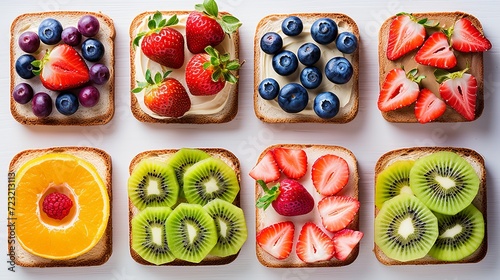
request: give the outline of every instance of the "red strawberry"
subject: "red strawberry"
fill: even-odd
[[[334,245],[333,240],[316,225],[311,222],[306,222],[302,228],[296,246],[296,252],[298,257],[303,261],[307,263],[330,260],[334,255]]]
[[[34,61],[32,65],[39,69],[32,71],[36,74],[39,75],[42,85],[49,90],[57,91],[61,91],[78,87],[83,85],[90,80],[89,70],[87,65],[78,52],[72,47],[66,44],[61,44],[56,46],[51,50],[46,52],[43,59]]]
[[[171,71],[168,71],[163,74],[157,73],[153,78],[148,68],[146,72],[146,82],[139,82],[138,87],[132,90],[133,93],[137,93],[145,89],[148,91],[144,95],[144,103],[149,109],[160,116],[169,117],[175,117],[175,118],[183,116],[191,107],[191,101],[184,87],[180,82],[173,78],[167,78]]]
[[[271,204],[277,213],[284,216],[295,216],[307,214],[314,208],[314,200],[310,193],[298,182],[292,179],[283,179],[281,182],[275,185],[270,190],[262,180],[257,181],[260,186],[264,189],[265,194],[257,200],[256,207],[266,209]]]
[[[451,73],[438,69],[434,73],[439,84],[439,92],[444,101],[464,117],[466,120],[471,121],[475,119],[477,86],[477,81],[475,77],[467,73],[468,68],[461,71]]]
[[[318,210],[324,227],[331,232],[335,232],[345,228],[346,226],[350,224],[358,212],[360,204],[358,200],[354,198],[346,196],[330,196],[322,199],[318,204]]]
[[[257,180],[261,180],[267,183],[271,182],[276,181],[280,178],[280,171],[276,162],[272,151],[267,151],[265,155],[262,158],[250,172],[249,174],[253,179]]]
[[[346,260],[354,248],[359,243],[362,238],[364,234],[362,232],[349,229],[343,229],[343,230],[336,232],[333,237],[333,240],[335,251],[334,257],[342,261]]]
[[[420,48],[415,57],[415,61],[420,64],[431,66],[444,69],[450,69],[456,66],[457,62],[457,58],[454,54],[448,41],[448,37],[442,32],[435,32],[425,41],[424,45]]]
[[[402,68],[395,68],[388,73],[382,85],[378,101],[378,108],[384,112],[395,110],[409,105],[416,101],[419,93],[419,83],[426,76],[416,76],[418,70],[416,69],[410,70],[407,74]]]
[[[216,94],[222,90],[227,82],[232,83],[237,83],[237,77],[232,74],[231,71],[235,71],[239,69],[240,65],[237,60],[230,60],[228,54],[220,55],[217,50],[209,46],[205,49],[206,53],[194,55],[188,62],[186,66],[185,77],[187,86],[191,94],[196,96],[205,95],[212,95]]]
[[[463,52],[481,52],[489,50],[492,46],[489,40],[473,25],[469,19],[465,18],[461,18],[455,22],[454,26],[451,30],[452,34],[451,37],[452,47],[456,50]]]
[[[443,115],[446,109],[446,105],[444,101],[438,98],[433,92],[426,88],[423,88],[420,92],[415,107],[415,113],[417,120],[421,123],[426,123],[434,120],[438,118]]]
[[[322,156],[315,161],[312,167],[311,175],[313,183],[317,191],[321,194],[325,196],[333,195],[342,190],[347,183],[349,179],[349,167],[346,161],[342,158],[338,156],[330,154]]]
[[[133,46],[139,46],[139,42],[142,38],[141,49],[145,56],[158,63],[167,67],[178,69],[184,64],[184,37],[179,31],[173,28],[169,27],[178,23],[179,21],[177,15],[173,15],[168,21],[165,20],[160,12],[156,12],[153,16],[148,18],[148,23],[149,31],[142,32],[137,35],[133,42]]]
[[[218,6],[214,0],[205,0],[203,4],[197,4],[195,7],[196,11],[191,12],[188,17],[186,23],[186,40],[189,51],[194,54],[202,53],[207,46],[215,47],[223,41],[225,37],[225,33],[230,34],[234,33],[241,25],[238,19],[230,15],[225,15],[219,16]]]
[[[257,233],[256,238],[257,243],[261,248],[274,257],[280,260],[287,258],[291,252],[293,247],[294,229],[295,229],[294,224],[290,221],[285,221],[274,224],[263,229]]]
[[[285,175],[289,178],[294,179],[298,179],[302,178],[305,174],[307,170],[307,156],[304,150],[299,149],[279,148],[275,148],[273,151],[275,159],[279,167]]]

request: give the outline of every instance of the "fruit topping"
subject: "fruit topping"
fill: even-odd
[[[328,196],[336,194],[342,190],[347,184],[349,180],[349,167],[347,163],[343,158],[336,155],[331,154],[327,154],[320,157],[313,163],[311,171],[311,176],[313,184],[316,189],[320,194],[324,196]]]
[[[271,100],[275,99],[278,95],[280,90],[280,87],[278,83],[275,79],[271,78],[265,78],[259,85],[259,89],[258,87],[259,94],[263,99],[267,100]]]
[[[307,67],[303,68],[300,74],[300,81],[303,86],[308,89],[313,89],[319,87],[322,81],[322,74],[320,70],[318,68],[314,66],[309,66],[311,67]]]
[[[32,62],[36,60],[37,59],[33,56],[29,54],[23,54],[16,60],[15,67],[16,72],[21,78],[26,79],[30,79],[34,77],[36,75],[32,72],[37,69],[37,67],[33,66]]]
[[[269,226],[263,229],[257,233],[256,240],[258,245],[265,251],[277,259],[282,260],[288,258],[293,248],[293,242],[295,227],[292,221],[283,221]]]
[[[455,55],[452,50],[447,37],[443,32],[435,32],[425,41],[423,45],[418,51],[415,56],[415,61],[421,64],[444,69],[451,69],[457,65],[457,59]]]
[[[100,85],[104,84],[109,80],[110,76],[110,72],[108,68],[103,64],[97,63],[93,65],[89,68],[90,79],[94,84]]]
[[[276,54],[282,49],[283,45],[283,41],[281,36],[275,32],[266,32],[261,38],[260,42],[260,46],[261,50],[267,54],[272,54],[270,55]]]
[[[29,53],[33,53],[37,51],[40,45],[40,40],[38,34],[32,31],[25,31],[19,36],[18,43],[19,47],[25,52]]]
[[[296,55],[292,52],[287,50],[284,50],[274,55],[272,61],[272,66],[275,72],[280,75],[282,76],[286,76],[290,75],[296,71],[298,67],[298,60]]]
[[[61,36],[63,42],[71,46],[77,46],[81,43],[82,35],[75,26],[70,26],[63,29]]]
[[[336,84],[344,84],[350,81],[353,74],[353,68],[349,60],[344,57],[335,57],[330,59],[325,66],[325,74],[328,80]]]
[[[468,18],[462,18],[457,20],[454,25],[451,29],[451,39],[452,47],[456,50],[463,52],[483,52],[488,50],[492,47],[491,43],[472,23]]]
[[[187,169],[196,163],[211,156],[208,153],[202,150],[189,148],[181,148],[170,157],[167,163],[169,165],[173,168],[175,173],[180,190],[179,191],[179,196],[184,197],[183,189],[184,181],[184,175]]]
[[[301,19],[299,17],[295,16],[290,16],[286,18],[285,18],[282,23],[281,25],[281,29],[284,34],[288,36],[296,36],[300,34],[302,32],[303,28],[303,23]]]
[[[73,205],[73,201],[69,197],[62,193],[57,192],[53,192],[44,197],[43,204],[43,212],[47,214],[47,216],[54,219],[61,220],[65,218],[69,213]]]
[[[57,97],[56,96],[55,104],[57,111],[64,115],[71,115],[75,113],[78,109],[79,105],[78,97],[74,94],[70,92],[64,91],[60,93],[59,93]]]
[[[413,103],[417,100],[419,92],[419,83],[426,76],[417,76],[418,71],[416,68],[405,73],[405,70],[401,68],[395,68],[388,73],[382,85],[378,101],[378,107],[381,111],[385,112],[398,109],[409,105]]]
[[[78,31],[84,36],[88,37],[92,37],[98,34],[100,28],[100,24],[96,17],[95,17],[91,15],[83,15],[79,20],[77,24]]]
[[[340,109],[340,101],[337,95],[331,92],[320,92],[314,99],[313,105],[313,109],[317,116],[323,119],[329,119],[335,117],[338,113]]]
[[[253,179],[257,180],[261,180],[265,183],[273,182],[278,180],[281,175],[280,170],[276,162],[272,151],[268,151],[259,161],[252,169],[249,174]]]
[[[435,95],[433,92],[426,88],[423,88],[420,92],[415,105],[415,113],[417,120],[421,123],[426,123],[434,120],[438,118],[443,115],[446,110],[446,103]]]
[[[278,95],[278,104],[285,112],[290,113],[296,113],[300,112],[305,109],[308,103],[309,99],[308,93],[306,89],[302,85],[295,83],[289,83],[282,87]]]
[[[335,249],[334,257],[339,260],[343,261],[347,259],[355,247],[357,246],[364,235],[362,232],[349,229],[344,229],[335,233],[333,236],[334,249]]]
[[[306,173],[307,169],[307,156],[306,152],[302,149],[297,149],[278,147],[273,150],[274,157],[279,168],[288,178],[293,179],[299,179],[303,177]]]
[[[325,45],[334,42],[338,34],[338,27],[335,21],[329,18],[320,18],[313,23],[310,30],[313,40],[320,44]]]
[[[352,33],[347,31],[344,31],[339,34],[336,39],[336,43],[337,49],[341,52],[345,54],[351,54],[357,49],[358,45],[357,37]]]
[[[51,114],[53,105],[52,104],[52,98],[47,93],[43,92],[38,92],[33,96],[32,101],[32,111],[35,116],[40,117],[46,117],[50,115]]]
[[[296,246],[296,251],[298,258],[307,263],[330,260],[334,255],[335,251],[334,241],[316,225],[311,222],[306,222],[302,228]]]
[[[465,70],[451,73],[438,69],[434,73],[439,84],[439,93],[446,103],[454,109],[467,120],[470,121],[474,120],[476,116],[477,82],[475,77],[467,72],[469,68],[463,69]]]
[[[318,208],[319,214],[321,218],[323,226],[330,232],[335,232],[343,229],[347,227],[354,219],[358,212],[360,205],[359,201],[354,198],[346,196],[329,196],[324,198],[318,202]]]
[[[414,195],[410,187],[409,177],[410,171],[414,164],[414,160],[401,160],[393,163],[387,167],[377,174],[375,185],[375,206],[380,209],[386,201],[400,194],[405,194]]]
[[[30,101],[32,100],[34,93],[33,88],[27,83],[21,83],[17,85],[16,85],[12,93],[12,97],[13,97],[15,101],[21,104],[26,104]]]
[[[93,38],[87,38],[82,44],[81,48],[82,56],[88,61],[92,62],[96,62],[100,60],[104,55],[105,51],[104,45],[99,41]]]
[[[297,52],[297,56],[299,61],[303,64],[307,66],[311,66],[318,62],[321,56],[321,50],[316,44],[308,42],[300,46]]]
[[[304,188],[304,186],[297,181],[292,179],[284,179],[269,189],[265,183],[261,180],[257,181],[263,189],[265,194],[257,200],[256,207],[265,210],[271,204],[277,213],[284,216],[297,216],[306,214],[312,211],[314,207],[314,200],[310,193]]]
[[[83,87],[79,90],[78,95],[78,99],[80,104],[85,107],[91,107],[95,106],[98,102],[100,98],[100,94],[99,90],[95,87],[91,85]]]
[[[60,42],[61,40],[61,35],[63,28],[61,24],[58,20],[52,18],[48,18],[43,20],[40,24],[38,28],[38,35],[41,41],[46,44],[49,45],[54,45]]]

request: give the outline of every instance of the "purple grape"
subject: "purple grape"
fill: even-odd
[[[80,44],[81,42],[82,35],[81,34],[76,27],[71,26],[69,27],[68,27],[63,30],[61,35],[63,42],[71,46],[76,46]]]
[[[96,87],[92,86],[86,86],[81,89],[78,94],[78,99],[81,105],[85,107],[91,107],[95,106],[98,102],[100,97],[100,93],[98,89]]]
[[[21,104],[25,104],[32,100],[34,94],[33,89],[29,84],[25,83],[19,83],[21,84],[16,85],[13,91],[12,95],[14,100]]]
[[[32,110],[35,116],[40,117],[46,117],[50,115],[52,111],[52,100],[50,96],[47,93],[43,92],[38,92],[33,96],[32,103]]]
[[[40,45],[40,40],[38,34],[34,32],[30,31],[26,31],[19,36],[18,43],[19,47],[25,52],[29,53],[33,53],[37,51]]]
[[[78,29],[83,36],[90,37],[94,36],[98,33],[100,25],[98,19],[91,15],[84,15],[78,22]]]
[[[90,74],[90,78],[92,82],[98,85],[102,85],[108,81],[110,77],[110,73],[108,68],[104,65],[99,63],[92,65],[89,70]]]

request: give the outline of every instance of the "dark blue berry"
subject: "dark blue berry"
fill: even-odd
[[[268,54],[275,54],[279,52],[282,48],[283,46],[283,41],[280,35],[275,32],[268,32],[262,36],[260,42],[260,46],[263,52],[267,53]]]
[[[61,36],[63,28],[61,24],[58,20],[51,18],[47,18],[42,21],[39,26],[38,31],[38,35],[41,41],[46,44],[49,45],[54,45],[60,42],[61,40]]]
[[[285,35],[292,36],[296,36],[300,34],[302,32],[303,28],[303,24],[301,20],[301,19],[296,16],[291,16],[284,19],[281,26],[282,31]]]
[[[329,18],[320,18],[313,23],[311,27],[311,35],[314,40],[320,44],[328,44],[332,42],[336,39],[338,32],[338,28],[336,22]]]
[[[351,54],[352,53],[356,50],[358,45],[357,38],[353,33],[349,32],[346,31],[339,34],[336,40],[336,45],[338,50],[343,53],[347,54]]]
[[[328,61],[325,67],[325,74],[328,79],[332,82],[336,84],[344,84],[348,82],[351,78],[353,74],[353,69],[351,64],[346,58],[342,57],[334,57]]]
[[[271,100],[275,98],[278,94],[280,90],[280,87],[278,83],[275,79],[271,78],[266,78],[260,83],[258,88],[259,94],[263,99],[267,100]]]
[[[300,79],[301,83],[304,87],[308,89],[312,89],[316,88],[321,84],[322,80],[322,74],[320,70],[316,67],[314,66],[310,66],[312,67],[306,67],[301,71],[300,75]]]
[[[12,93],[12,96],[15,101],[21,104],[25,104],[29,102],[33,97],[34,93],[33,89],[29,84],[25,83],[21,83],[17,85],[16,85]]]
[[[332,118],[338,114],[340,106],[340,102],[338,97],[334,93],[330,92],[322,92],[315,97],[313,107],[314,112],[321,118],[326,119]]]
[[[33,66],[31,63],[37,59],[33,56],[29,54],[24,54],[19,57],[16,61],[15,66],[16,72],[21,78],[25,79],[29,79],[34,77],[36,75],[31,71],[38,69],[38,68]]]
[[[60,113],[66,115],[70,115],[74,114],[77,110],[79,106],[79,102],[77,96],[74,94],[70,92],[61,92],[57,97],[55,102],[56,108]]]
[[[286,50],[283,51],[275,55],[274,56],[272,60],[272,66],[276,73],[283,76],[287,76],[293,73],[297,69],[298,65],[298,60],[296,56],[293,52]]]
[[[89,38],[83,42],[82,45],[82,56],[87,60],[92,62],[96,62],[100,60],[103,56],[105,51],[104,46],[101,42],[93,38]]]
[[[306,43],[302,45],[298,48],[297,54],[298,60],[303,64],[307,66],[311,66],[315,64],[320,59],[321,55],[321,51],[319,47],[313,43]]]
[[[281,108],[286,112],[291,113],[297,113],[305,109],[308,103],[309,98],[307,90],[299,84],[295,83],[289,83],[283,87],[280,91],[278,95],[278,103]]]

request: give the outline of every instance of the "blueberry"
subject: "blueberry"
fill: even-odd
[[[334,57],[328,61],[325,67],[325,74],[328,79],[332,82],[336,84],[344,84],[348,82],[351,78],[353,74],[353,69],[351,64],[346,58],[342,57]]]
[[[300,75],[300,79],[301,83],[304,87],[308,89],[312,89],[316,88],[321,84],[322,80],[322,74],[320,70],[316,67],[314,66],[310,66],[312,67],[306,67],[301,71]]]
[[[19,57],[16,61],[15,66],[16,71],[19,76],[24,79],[29,79],[34,77],[35,75],[32,71],[38,69],[32,65],[32,62],[36,60],[37,59],[33,56],[29,54],[24,54]]]
[[[340,103],[339,99],[334,93],[330,92],[322,92],[317,95],[314,100],[313,105],[313,109],[316,114],[321,118],[326,119],[332,118],[337,115],[339,111]]]
[[[358,45],[357,38],[353,33],[349,32],[346,31],[339,34],[336,40],[336,45],[338,50],[343,53],[347,54],[351,54],[352,53],[356,50]]]
[[[293,73],[297,69],[298,65],[298,61],[297,57],[293,52],[286,50],[283,51],[275,55],[274,56],[272,60],[272,66],[276,73],[283,76],[287,76]]]
[[[296,36],[300,34],[302,32],[303,28],[303,24],[301,20],[301,19],[296,16],[289,16],[283,20],[281,27],[283,33],[289,36]]]
[[[281,108],[286,112],[291,113],[297,113],[305,109],[308,103],[308,99],[309,99],[307,90],[299,84],[295,83],[289,83],[283,87],[280,91],[278,95],[278,103]]]
[[[74,114],[77,110],[79,106],[78,99],[76,95],[70,92],[62,92],[56,97],[55,106],[56,104],[56,109],[62,114],[66,115],[70,115]]]
[[[32,101],[32,111],[36,117],[46,117],[50,115],[52,111],[52,100],[50,96],[47,93],[43,92],[38,92],[33,96]]]
[[[89,70],[90,78],[92,82],[98,85],[102,85],[108,81],[110,77],[110,73],[108,68],[104,65],[99,63],[95,63],[97,64],[92,65]]]
[[[100,60],[103,56],[105,51],[104,46],[101,42],[97,40],[92,38],[89,38],[83,42],[81,47],[82,51],[82,56],[87,60],[92,62],[96,62]]]
[[[79,31],[83,36],[90,37],[94,36],[98,33],[100,26],[99,22],[96,17],[95,17],[91,15],[85,15],[79,19],[77,26]]]
[[[18,39],[18,44],[21,49],[25,52],[29,53],[33,53],[37,51],[40,45],[40,41],[39,37],[35,32],[31,31],[27,31],[22,33]]]
[[[60,42],[61,38],[62,31],[63,29],[61,24],[58,20],[51,18],[47,18],[42,21],[39,26],[38,31],[38,35],[41,41],[46,44],[49,45],[54,45]]]
[[[33,89],[29,84],[25,83],[21,83],[17,85],[16,85],[12,93],[12,96],[15,101],[21,104],[25,104],[29,102],[33,97],[34,93]]]
[[[298,60],[303,64],[307,66],[311,66],[315,64],[320,59],[321,55],[321,51],[319,47],[313,43],[306,43],[302,45],[298,48],[297,54]]]
[[[283,45],[283,41],[280,35],[274,32],[267,32],[267,33],[263,35],[260,41],[260,46],[263,52],[267,53],[268,54],[274,54],[278,53],[281,49]]]
[[[71,46],[76,46],[80,44],[81,42],[82,36],[81,34],[76,27],[71,26],[69,27],[68,27],[63,30],[61,35],[63,42]]]
[[[258,88],[259,94],[263,99],[267,100],[271,100],[275,98],[278,94],[280,90],[280,87],[278,83],[275,79],[271,78],[266,78],[260,83]]]
[[[332,42],[336,39],[338,32],[338,28],[336,22],[329,18],[320,18],[313,23],[311,27],[311,35],[314,40],[320,44],[328,44]]]

